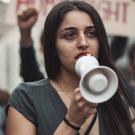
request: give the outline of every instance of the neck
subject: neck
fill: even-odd
[[[58,78],[52,82],[55,83],[59,88],[60,89],[62,90],[60,91],[71,92],[74,90],[74,89],[79,87],[79,84],[80,78],[77,74],[73,73],[65,72],[66,71],[61,71],[61,72]]]

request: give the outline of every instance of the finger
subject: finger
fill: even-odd
[[[86,107],[86,103],[83,101],[79,101],[77,104],[78,107],[84,109],[82,108]],[[87,108],[88,108],[88,107],[87,106]]]
[[[95,114],[97,112],[97,108],[90,108],[89,113],[88,111],[89,115]]]
[[[83,114],[86,118],[93,114],[94,114],[98,111],[97,110],[96,108],[91,108],[85,107],[83,111]]]
[[[79,93],[80,91],[80,89],[78,88],[76,88],[73,93],[76,94],[74,93]]]
[[[99,105],[95,103],[91,103],[87,102],[87,106],[90,107],[97,108],[98,106]]]
[[[29,8],[29,9],[23,12],[25,16],[33,15],[37,15],[38,13],[36,9],[34,8]]]
[[[28,9],[22,12],[17,14],[17,19],[23,21],[27,20],[32,17],[37,17],[38,15],[38,14],[37,10],[33,8],[34,9],[30,8],[32,9]]]
[[[75,101],[80,102],[78,101],[82,102],[85,102],[83,97],[82,96],[80,92],[80,89],[78,88],[76,89],[75,90],[73,94],[73,97]]]
[[[23,12],[21,14],[17,14],[17,19],[21,21],[24,20],[25,20],[26,16]]]
[[[84,99],[86,103],[86,106],[91,107],[98,107],[98,103],[92,103],[88,101],[85,99]]]

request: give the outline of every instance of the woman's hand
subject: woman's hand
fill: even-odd
[[[71,103],[67,113],[66,117],[70,123],[74,125],[74,126],[81,127],[81,125],[85,123],[86,119],[91,115],[97,112],[97,108],[95,108],[99,105],[98,104],[90,103],[83,98],[80,92],[79,88],[76,88],[78,89],[74,89],[76,90],[74,91]]]

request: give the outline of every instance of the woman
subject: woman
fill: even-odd
[[[123,97],[131,107],[135,104],[130,100],[130,98],[127,93],[121,77],[112,62],[112,59],[110,55],[108,42],[107,37],[102,21],[97,13],[93,7],[88,4],[84,2],[78,1],[69,1],[65,2],[62,2],[55,6],[51,11],[47,17],[44,28],[44,52],[45,62],[48,79],[46,80],[42,80],[37,82],[20,84],[16,89],[11,97],[9,101],[7,127],[7,135],[37,135],[73,135],[77,134],[86,135],[90,134],[97,135],[133,135],[133,132],[128,115],[123,103]],[[77,57],[85,53],[90,53],[97,58],[100,64],[107,66],[113,69],[117,73],[119,80],[119,86],[117,92],[113,98],[108,101],[104,103],[99,104],[89,103],[83,98],[78,87],[80,78],[76,73],[74,68]],[[93,124],[93,117],[96,118],[95,123],[91,130],[91,121]],[[98,107],[98,117],[96,117],[97,111],[97,105]]]

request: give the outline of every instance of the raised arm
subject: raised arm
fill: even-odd
[[[43,74],[40,72],[36,58],[35,53],[34,47],[33,46],[33,42],[31,34],[32,28],[36,22],[38,17],[38,13],[36,9],[34,8],[29,8],[21,14],[19,14],[17,18],[18,18],[18,24],[20,32],[20,50],[21,66],[21,76],[22,76],[24,81],[26,82],[30,81],[34,81],[39,80],[44,78]]]

